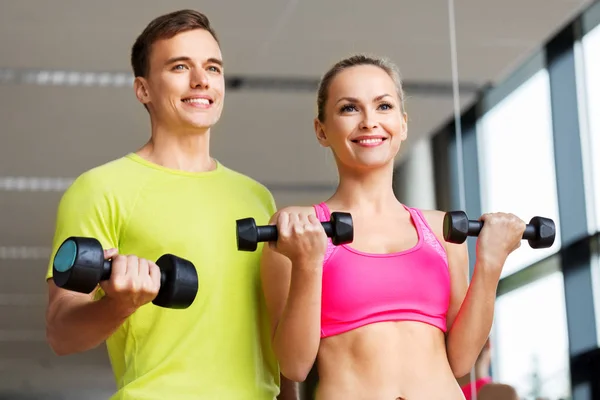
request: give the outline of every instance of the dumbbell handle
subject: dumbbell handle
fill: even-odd
[[[110,259],[108,260],[104,260],[103,265],[103,269],[102,274],[100,280],[103,281],[109,280],[111,275],[112,269],[112,260]],[[163,288],[166,280],[166,275],[163,271],[163,270],[159,268],[160,272],[160,284]]]
[[[468,236],[478,236],[483,228],[483,221],[475,220],[468,220]],[[527,224],[524,232],[522,238],[528,240],[532,239],[536,239],[538,234],[535,226],[531,224]]]
[[[265,225],[261,226],[257,226],[257,242],[273,242],[278,240],[278,233],[277,226],[273,225]],[[326,221],[321,223],[327,236],[332,237],[334,233],[333,223]]]

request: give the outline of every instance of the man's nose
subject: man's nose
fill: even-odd
[[[205,71],[201,70],[194,69],[191,76],[190,81],[190,86],[193,88],[200,88],[205,89],[209,87],[209,82],[208,75]]]

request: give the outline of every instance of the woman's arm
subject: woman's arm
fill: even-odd
[[[442,233],[444,212],[428,213],[431,224],[445,246],[447,252],[451,283],[451,296],[447,319],[448,330],[446,340],[446,344],[449,362],[456,378],[467,375],[472,368],[491,331],[493,320],[497,288],[502,268],[506,259],[510,253],[520,246],[522,235],[526,224],[512,214],[486,214],[480,219],[486,223],[477,240],[477,249],[473,276],[469,285],[469,264],[467,243],[455,244],[444,242]]]
[[[271,330],[273,347],[283,375],[292,381],[301,382],[305,380],[315,361],[320,341],[321,282],[323,257],[327,243],[325,234],[321,224],[311,212],[310,208],[292,208],[282,210],[272,217],[270,224],[277,222],[279,235],[278,244],[264,245],[261,263],[261,275],[262,285],[271,322]]]
[[[449,362],[456,378],[466,375],[472,369],[481,350],[490,333],[492,326],[498,280],[488,269],[479,265],[476,258],[474,274],[470,283],[468,283],[469,269],[467,247],[465,243],[460,245],[446,244],[451,280],[451,293],[450,306],[447,318],[448,329],[446,344]]]
[[[280,392],[276,400],[299,400],[299,396],[298,385],[296,382],[291,380],[287,378],[281,373],[280,380]]]

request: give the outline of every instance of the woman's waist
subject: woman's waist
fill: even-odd
[[[363,378],[363,382],[358,380],[343,382],[319,381],[314,394],[315,400],[336,400],[340,399],[349,400],[379,400],[383,399],[396,400],[465,400],[464,394],[457,384],[456,380],[448,379],[423,379],[405,384],[399,384],[372,382],[366,382]]]
[[[447,359],[442,353],[434,354],[424,352],[419,356],[378,350],[378,354],[375,353],[363,356],[357,356],[363,352],[354,350],[354,354],[334,357],[327,359],[321,356],[317,359],[319,380],[336,382],[335,386],[342,387],[354,382],[367,384],[369,386],[374,385],[403,388],[415,385],[419,387],[424,384],[438,384],[446,381],[455,384],[456,380]]]
[[[372,358],[363,360],[347,361],[335,366],[319,362],[318,371],[319,381],[317,387],[316,400],[358,399],[363,400],[373,399],[408,400],[464,400],[464,395],[448,364],[446,359],[432,358],[425,357],[421,360],[391,360],[391,356],[385,361]]]
[[[427,386],[433,386],[444,391],[455,391],[461,396],[461,391],[455,379],[448,362],[445,344],[445,336],[440,330],[428,324],[409,321],[402,322],[387,322],[368,325],[356,330],[322,340],[318,357],[318,368],[320,384],[325,389],[330,386],[335,390],[346,388],[359,392],[364,390],[366,394],[376,389],[387,396],[392,391],[398,392],[398,398],[403,393],[419,393]]]

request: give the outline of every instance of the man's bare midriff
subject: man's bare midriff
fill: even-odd
[[[350,332],[322,339],[317,360],[318,366],[319,383],[316,392],[316,400],[439,400],[463,400],[464,397],[448,363],[443,332],[433,326],[417,322],[403,321],[371,324]]]

